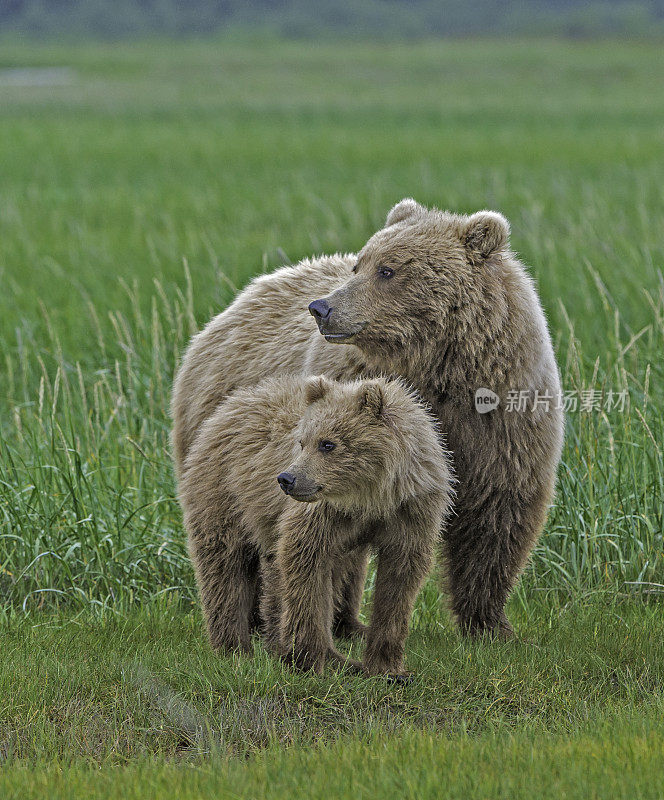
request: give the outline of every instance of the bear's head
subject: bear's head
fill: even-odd
[[[389,359],[402,353],[417,354],[432,346],[440,346],[441,340],[464,336],[482,313],[490,314],[500,296],[501,271],[509,253],[509,224],[503,216],[494,211],[482,211],[466,216],[426,208],[409,198],[401,201],[388,214],[385,227],[376,233],[359,252],[352,276],[340,287],[325,298],[314,300],[308,307],[321,332],[328,342],[354,344],[367,354]]]
[[[295,431],[296,452],[294,460],[277,479],[283,491],[296,500],[309,502],[325,500],[340,508],[351,510],[371,503],[392,481],[397,464],[403,463],[399,436],[395,434],[393,422],[386,404],[387,383],[382,379],[358,381],[353,383],[336,383],[324,377],[307,378],[305,389],[306,409]]]

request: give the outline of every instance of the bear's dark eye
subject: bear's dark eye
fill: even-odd
[[[359,262],[356,262],[352,269],[352,273],[357,273],[359,266]]]
[[[387,267],[379,267],[378,271],[378,275],[382,278],[387,279],[391,278],[394,274],[394,269]]]
[[[329,452],[335,449],[336,445],[334,442],[327,440],[321,440],[318,444],[318,450],[321,452]]]

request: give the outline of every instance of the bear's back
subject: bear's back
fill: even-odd
[[[264,380],[255,387],[239,390],[229,396],[203,424],[193,442],[183,470],[182,483],[190,486],[194,482],[207,486],[221,497],[228,509],[237,511],[247,529],[260,534],[261,538],[271,532],[288,499],[282,492],[276,479],[278,474],[285,469],[292,459],[295,447],[294,430],[305,409],[303,381],[291,376]]]
[[[211,416],[223,399],[236,390],[257,384],[267,376],[302,372],[310,342],[320,338],[314,322],[308,313],[307,306],[314,299],[328,292],[348,277],[354,260],[352,256],[334,255],[300,262],[254,279],[225,310],[212,319],[191,341],[175,379],[172,402],[174,455],[177,472],[181,469],[193,440],[204,420]]]

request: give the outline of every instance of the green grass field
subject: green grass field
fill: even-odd
[[[664,699],[664,492],[663,435],[664,241],[664,51],[659,44],[476,41],[387,45],[246,41],[36,47],[4,42],[0,48],[0,345],[0,796],[357,797],[661,797]],[[254,660],[215,658],[205,644],[170,468],[168,402],[174,367],[190,335],[256,273],[314,253],[356,250],[381,223],[392,204],[405,196],[463,212],[496,207],[512,221],[512,245],[533,269],[551,325],[566,390],[596,392],[596,411],[571,411],[557,497],[543,538],[508,608],[522,641],[509,644],[465,643],[454,630],[432,578],[417,603],[407,655],[418,678],[404,689],[334,671],[321,678],[291,675],[257,648]],[[66,67],[55,86],[21,84],[14,67]],[[626,409],[606,410],[608,396],[627,391]]]

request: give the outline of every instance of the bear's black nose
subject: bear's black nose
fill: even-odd
[[[318,299],[309,304],[308,308],[312,316],[318,320],[326,320],[329,316],[332,310],[328,303],[325,299]]]
[[[295,476],[290,473],[286,472],[282,472],[277,476],[277,480],[283,491],[288,494],[294,485],[296,480]]]

